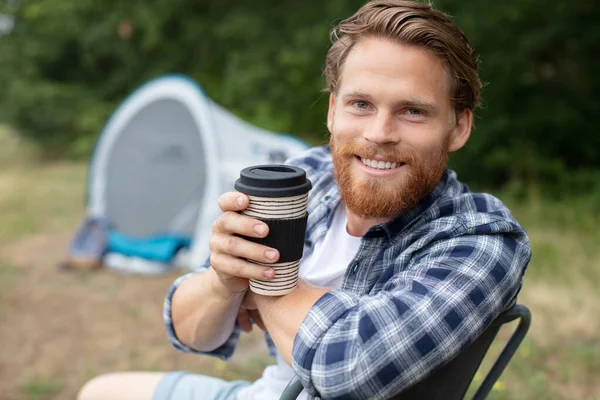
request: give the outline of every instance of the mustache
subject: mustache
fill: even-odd
[[[351,142],[340,145],[331,140],[330,144],[332,148],[338,155],[345,156],[358,156],[368,159],[372,159],[378,156],[383,158],[388,161],[393,162],[413,163],[417,159],[415,152],[407,149],[400,149],[396,147],[379,146],[366,143],[362,144]]]

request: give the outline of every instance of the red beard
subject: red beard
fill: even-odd
[[[330,143],[335,171],[335,178],[339,184],[342,200],[351,212],[363,218],[371,219],[376,218],[393,218],[400,215],[417,204],[434,189],[439,182],[446,168],[448,157],[448,139],[438,154],[433,154],[426,159],[421,159],[414,150],[401,150],[395,147],[375,146],[361,146],[353,142],[336,145],[332,134]],[[402,167],[401,176],[389,179],[365,178],[352,173],[352,164],[356,162],[356,154],[369,159],[373,159],[376,155],[383,156],[386,160],[405,163]]]

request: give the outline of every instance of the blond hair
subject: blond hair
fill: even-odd
[[[474,110],[479,104],[482,85],[478,71],[478,61],[465,35],[450,19],[448,15],[433,8],[431,4],[407,0],[373,0],[362,6],[355,14],[339,23],[331,32],[332,45],[327,53],[325,73],[330,93],[336,94],[339,88],[341,71],[348,54],[356,43],[367,37],[381,37],[424,48],[442,60],[451,80],[452,102],[455,112],[459,113],[467,109]]]

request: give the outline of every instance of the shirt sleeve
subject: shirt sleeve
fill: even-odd
[[[182,352],[203,355],[213,356],[227,361],[233,354],[242,330],[236,321],[234,328],[231,335],[223,345],[209,352],[200,351],[185,345],[178,338],[174,329],[171,310],[172,298],[176,290],[183,281],[196,274],[203,272],[209,268],[205,266],[197,270],[189,273],[178,278],[171,286],[164,301],[163,314],[163,318],[166,328],[169,341],[176,349]]]
[[[530,258],[529,241],[523,231],[491,234],[489,226],[483,226],[471,234],[434,242],[414,254],[405,270],[396,273],[378,294],[362,296],[339,290],[330,291],[318,300],[308,313],[295,338],[293,349],[293,367],[310,395],[333,399],[384,399],[394,395],[424,378],[437,367],[450,360],[479,336],[500,313],[511,305],[520,289],[522,276]]]
[[[242,331],[236,320],[233,332],[226,342],[220,347],[210,352],[202,352],[185,345],[178,339],[173,326],[171,310],[172,298],[176,290],[184,280],[197,273],[202,272],[209,268],[208,258],[205,263],[195,271],[180,277],[173,283],[168,292],[164,302],[163,311],[163,318],[170,343],[178,350],[184,352],[189,353],[215,356],[224,360],[228,360],[232,356]],[[323,167],[329,158],[330,152],[329,148],[325,146],[313,147],[301,152],[295,156],[285,161],[287,164],[297,166],[303,168],[310,179],[313,179],[313,185],[319,177],[323,175]],[[275,347],[270,337],[267,332],[266,337],[270,355],[275,355]]]
[[[304,169],[308,178],[312,179],[323,175],[324,166],[331,163],[331,152],[329,146],[316,146],[303,151],[293,157],[286,160],[286,164],[295,166]]]

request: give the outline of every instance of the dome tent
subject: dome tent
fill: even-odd
[[[115,111],[106,124],[98,140],[92,157],[88,176],[86,220],[78,230],[71,244],[69,257],[73,261],[102,257],[105,266],[142,273],[164,272],[175,264],[193,268],[204,262],[208,256],[208,244],[211,234],[211,225],[220,213],[217,202],[222,193],[232,189],[241,169],[255,164],[278,164],[308,147],[305,143],[289,135],[278,134],[258,128],[238,118],[208,98],[197,83],[184,75],[166,75],[150,81],[134,91]],[[103,239],[98,239],[98,220],[107,234]]]

